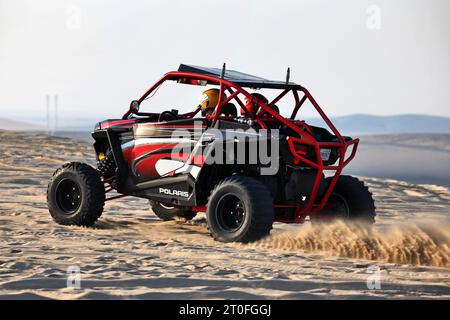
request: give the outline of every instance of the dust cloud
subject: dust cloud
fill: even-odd
[[[450,226],[448,222],[427,221],[426,223],[410,222],[380,227],[363,227],[359,225],[340,222],[321,224],[306,224],[299,231],[281,231],[249,246],[292,251],[315,252],[321,252],[329,255],[349,258],[373,260],[399,264],[407,264],[450,268]]]

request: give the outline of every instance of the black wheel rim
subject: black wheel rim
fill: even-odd
[[[224,230],[231,232],[238,230],[243,225],[245,218],[246,214],[245,207],[241,200],[237,196],[230,194],[228,194],[221,197],[218,202],[216,209],[216,213],[217,221],[220,227]]]
[[[348,219],[350,216],[350,211],[349,206],[345,198],[339,194],[335,193],[331,194],[328,200],[328,204],[325,211],[324,212],[323,216],[326,218],[337,219]]]
[[[72,214],[77,211],[81,204],[82,196],[80,187],[78,183],[71,179],[65,179],[60,181],[56,189],[56,198],[58,206],[65,214]]]

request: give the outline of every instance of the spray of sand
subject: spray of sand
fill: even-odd
[[[411,222],[400,225],[372,228],[366,228],[356,225],[351,225],[340,222],[325,224],[306,224],[296,232],[286,231],[271,236],[250,245],[251,246],[292,251],[317,252],[323,252],[330,255],[350,258],[374,260],[393,263],[432,266],[450,268],[450,231],[449,224],[440,222],[415,223]]]

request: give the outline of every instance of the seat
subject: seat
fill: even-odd
[[[232,103],[228,103],[224,105],[221,111],[221,115],[222,113],[223,115],[235,118],[237,118],[237,110],[236,106]]]
[[[274,105],[270,107],[272,108],[271,109],[277,113],[279,114],[279,110],[278,106]],[[272,117],[271,115],[266,112],[263,112],[261,116],[262,117]]]

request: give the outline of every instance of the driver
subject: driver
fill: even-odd
[[[259,110],[259,106],[253,98],[255,98],[266,104],[268,104],[268,99],[264,96],[262,94],[256,93],[252,93],[250,99],[248,98],[245,99],[245,106],[247,110],[248,110],[250,114],[247,114],[246,110],[243,108],[240,109],[241,116],[245,118],[254,118]]]
[[[205,117],[213,114],[216,108],[219,101],[220,90],[218,89],[209,89],[205,91],[204,91],[201,97],[201,102],[199,106],[200,106],[201,110],[201,115]],[[222,96],[222,101],[226,99],[226,95],[224,93]]]

